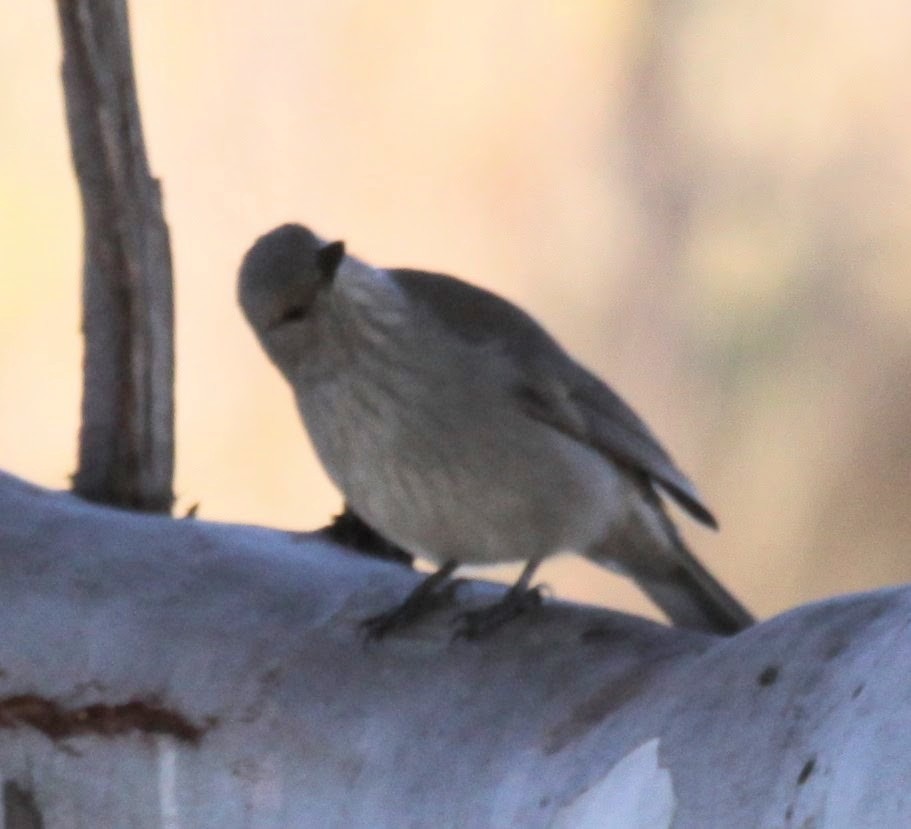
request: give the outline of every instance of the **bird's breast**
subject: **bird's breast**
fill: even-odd
[[[569,549],[580,550],[605,530],[622,484],[619,472],[594,451],[526,415],[500,386],[486,382],[483,376],[441,376],[390,359],[357,365],[308,387],[297,401],[320,461],[354,510],[388,539],[417,554],[438,561],[451,558],[478,563],[519,560]]]

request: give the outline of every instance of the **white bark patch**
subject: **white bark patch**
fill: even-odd
[[[655,738],[633,750],[615,765],[603,780],[586,790],[571,804],[558,812],[553,826],[557,829],[658,829],[670,827],[675,809],[675,796],[670,772],[660,765],[658,756],[659,740]]]
[[[162,829],[180,829],[177,792],[178,788],[178,777],[177,772],[178,756],[177,749],[172,739],[168,737],[159,737],[156,741],[158,752],[158,785],[160,816]]]

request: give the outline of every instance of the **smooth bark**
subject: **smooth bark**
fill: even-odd
[[[694,634],[614,612],[551,602],[482,642],[452,641],[455,615],[499,595],[501,588],[475,582],[464,586],[455,605],[411,630],[377,643],[365,644],[359,623],[401,599],[421,576],[408,568],[345,551],[321,537],[144,515],[102,508],[0,474],[0,767],[14,807],[39,813],[44,826],[293,827],[699,827],[904,827],[910,825],[911,663],[911,592],[905,587],[834,599],[795,610],[729,639]]]

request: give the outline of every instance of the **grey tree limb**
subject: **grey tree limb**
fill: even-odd
[[[57,0],[64,51],[63,79],[72,153],[81,196],[84,230],[83,298],[84,378],[78,466],[73,489],[81,496],[94,501],[149,511],[169,512],[173,499],[173,297],[168,229],[163,217],[159,184],[150,174],[144,145],[132,63],[126,5],[123,0]]]
[[[451,641],[454,615],[493,598],[501,588],[476,582],[463,586],[457,604],[398,636],[365,645],[359,622],[401,599],[421,576],[407,568],[348,552],[317,536],[167,518],[100,507],[0,474],[0,761],[8,814],[37,816],[45,827],[291,827],[650,827],[905,827],[911,824],[911,682],[911,592],[905,587],[840,598],[796,609],[729,640],[691,633],[614,612],[552,602],[481,642]]]

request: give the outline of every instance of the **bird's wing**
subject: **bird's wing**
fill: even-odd
[[[501,349],[509,354],[515,373],[512,392],[526,413],[594,449],[617,463],[645,476],[659,486],[698,521],[715,528],[716,521],[689,480],[678,468],[641,419],[610,387],[573,360],[535,320],[515,305],[488,291],[444,275],[400,269],[386,271],[408,295],[409,299],[464,341],[485,348]]]
[[[717,528],[717,522],[690,480],[684,475],[638,415],[607,384],[575,362],[568,355],[562,354],[560,370],[532,371],[525,384],[516,390],[529,414],[593,448],[621,465],[644,474],[670,496],[694,518],[707,526]]]

